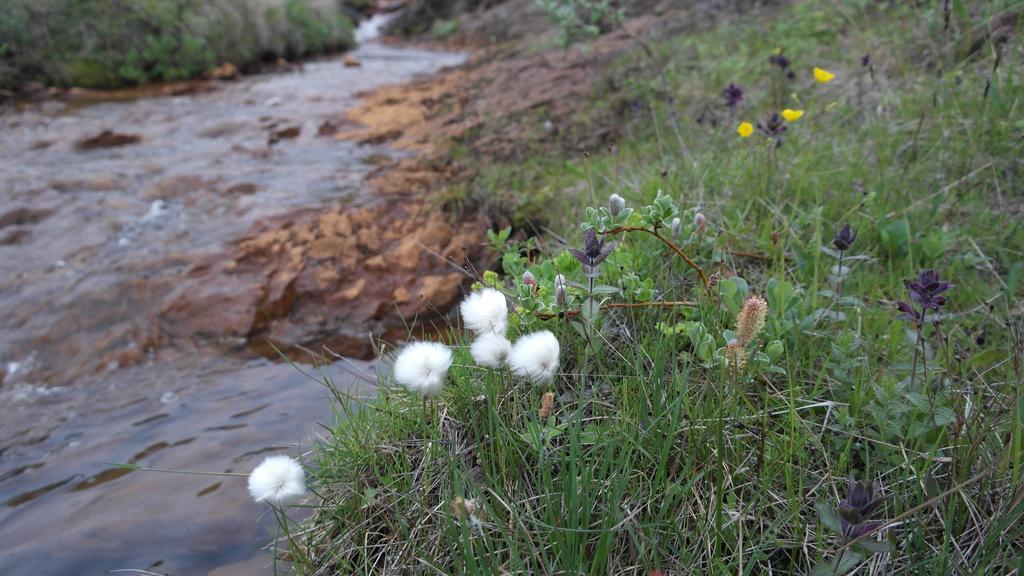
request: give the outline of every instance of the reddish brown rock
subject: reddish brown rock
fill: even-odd
[[[230,80],[237,79],[240,75],[237,67],[233,63],[227,62],[206,72],[205,77],[216,80]]]
[[[301,133],[301,126],[295,125],[272,130],[268,138],[268,145],[272,145],[284,139],[293,139],[298,137]]]
[[[98,134],[78,140],[75,144],[75,147],[81,150],[85,150],[125,146],[139,143],[141,139],[140,135],[114,132],[110,130],[104,130]]]
[[[281,345],[329,342],[350,347],[337,352],[360,356],[372,352],[368,335],[399,338],[413,317],[421,322],[444,315],[457,302],[469,277],[457,271],[462,265],[485,266],[490,257],[483,247],[487,222],[482,216],[465,221],[412,200],[399,203],[383,203],[352,210],[307,211],[267,221],[246,238],[196,268],[168,299],[161,317],[161,331],[175,339],[198,337],[219,342],[244,337],[252,346],[268,341]]]
[[[110,190],[117,190],[125,187],[125,181],[121,178],[111,175],[101,176],[86,176],[79,178],[61,178],[50,180],[47,184],[52,188],[61,192],[76,192]]]

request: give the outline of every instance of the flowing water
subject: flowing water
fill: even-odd
[[[157,321],[165,299],[193,265],[269,217],[309,208],[358,205],[373,199],[364,178],[374,169],[373,157],[401,155],[380,145],[362,145],[333,138],[360,91],[408,80],[461,62],[461,55],[385,45],[368,39],[381,22],[374,18],[359,30],[364,42],[355,54],[362,66],[345,66],[339,57],[304,64],[302,69],[247,78],[186,95],[145,98],[131,93],[107,102],[45,102],[0,112],[0,509],[0,575],[102,574],[106,570],[141,569],[170,574],[270,574],[271,556],[260,548],[274,537],[272,517],[247,497],[244,478],[178,475],[118,469],[111,463],[130,463],[153,468],[247,472],[269,453],[301,454],[318,424],[331,418],[326,389],[291,366],[258,358],[227,356],[199,347],[181,347],[164,337]],[[327,368],[339,388],[372,381],[373,364],[349,362]],[[87,140],[107,132],[105,145],[92,147]]]

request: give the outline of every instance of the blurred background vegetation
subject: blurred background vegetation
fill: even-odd
[[[267,60],[287,59],[348,48],[353,45],[353,21],[358,15],[358,3],[339,0],[4,0],[0,16],[0,89],[15,90],[32,81],[57,86],[78,86],[90,88],[111,88],[154,81],[172,81],[194,77],[227,61],[244,70]]]

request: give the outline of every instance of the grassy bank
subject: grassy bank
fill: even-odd
[[[53,85],[107,88],[157,81],[189,79],[226,62],[242,68],[277,58],[294,58],[353,46],[353,25],[341,0],[105,0],[86,3],[78,0],[9,0],[0,14],[0,88],[16,90],[29,81]]]
[[[769,10],[722,13],[713,29],[656,41],[606,73],[625,88],[613,94],[594,93],[587,118],[637,102],[614,149],[564,157],[548,154],[485,166],[471,187],[479,204],[505,202],[492,191],[518,190],[522,196],[545,190],[543,218],[548,234],[523,242],[494,237],[504,273],[480,278],[510,296],[509,339],[543,329],[555,333],[561,348],[559,373],[551,384],[535,384],[505,369],[482,368],[470,357],[471,334],[460,330],[445,390],[429,405],[396,384],[385,359],[375,398],[337,397],[338,422],[308,460],[320,498],[312,518],[286,540],[299,573],[725,574],[818,573],[1010,574],[1023,568],[1024,318],[1021,284],[1024,126],[1019,1],[892,3],[811,0]],[[581,249],[583,227],[616,246],[591,275],[560,239]],[[609,210],[612,193],[624,197],[627,210]],[[558,273],[568,280],[563,300],[555,287]],[[856,237],[834,237],[848,222]],[[918,273],[937,269],[941,282]],[[767,304],[763,328],[756,308]],[[789,120],[770,118],[787,108]]]

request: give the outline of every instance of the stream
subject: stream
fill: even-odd
[[[367,180],[378,157],[401,158],[403,154],[382,144],[359,144],[333,137],[363,90],[407,81],[463,62],[463,55],[384,44],[373,39],[381,21],[376,16],[359,27],[358,67],[336,56],[306,63],[298,69],[218,83],[192,93],[157,97],[127,92],[114,101],[53,100],[0,110],[0,389],[0,574],[37,576],[103,574],[110,570],[146,570],[164,575],[234,575],[272,574],[272,556],[263,549],[275,536],[273,516],[249,499],[244,478],[133,471],[111,466],[120,462],[163,469],[245,473],[270,453],[303,454],[331,416],[328,390],[293,366],[261,357],[167,338],[158,320],[169,296],[194,266],[268,219],[297,211],[356,206],[373,200]],[[346,360],[324,368],[339,388],[372,387],[373,362]],[[294,350],[298,363],[310,357]]]

